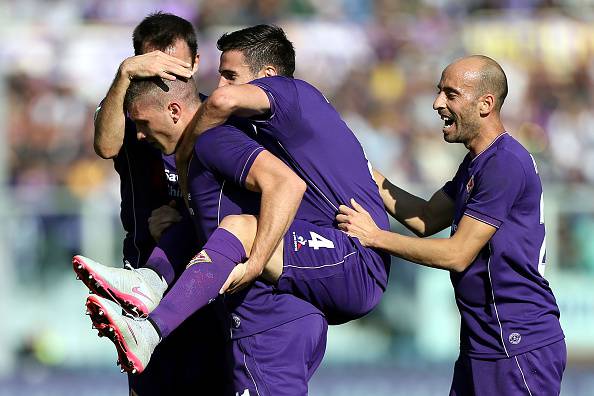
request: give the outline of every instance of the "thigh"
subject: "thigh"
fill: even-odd
[[[454,365],[454,370],[452,382],[450,391],[449,396],[473,396],[472,383],[472,374],[470,369],[469,358],[460,355]]]
[[[279,291],[293,294],[313,304],[326,315],[330,324],[340,324],[363,316],[376,306],[384,292],[371,275],[361,255],[348,236],[339,230],[327,227],[322,227],[300,220],[295,220],[284,238],[283,273],[276,285]]]
[[[565,341],[561,340],[553,344],[516,356],[518,368],[522,371],[527,385],[533,395],[556,396],[560,394],[562,377],[565,368],[567,355]]]
[[[320,363],[324,354],[326,342],[327,324],[323,316],[316,314],[311,314],[266,331],[233,341],[235,394],[243,396],[294,396],[307,395],[308,389],[308,382]]]

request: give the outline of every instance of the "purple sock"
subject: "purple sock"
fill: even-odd
[[[218,296],[219,290],[236,264],[244,261],[246,255],[242,243],[233,234],[222,228],[218,228],[214,231],[201,252],[196,255],[190,262],[187,268],[152,313],[148,317],[157,328],[163,340],[186,319]]]

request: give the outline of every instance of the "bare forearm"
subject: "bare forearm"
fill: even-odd
[[[370,246],[387,252],[393,255],[415,263],[434,268],[457,271],[463,270],[468,264],[466,259],[459,254],[460,250],[453,239],[449,238],[436,238],[424,239],[406,236],[379,229]]]
[[[453,205],[450,199],[440,190],[433,195],[429,201],[414,195],[394,185],[375,169],[374,171],[374,178],[378,185],[380,194],[386,210],[389,214],[410,230],[417,235],[422,237],[432,235],[447,227],[451,222],[451,216],[453,212]]]
[[[125,130],[125,122],[124,99],[130,80],[119,71],[118,72],[96,116],[95,122],[94,143],[94,147],[97,154],[103,158],[114,158],[119,152],[123,143]]]
[[[263,191],[261,200],[260,214],[258,220],[258,224],[257,231],[249,258],[250,263],[261,271],[270,259],[278,244],[283,238],[294,218],[301,201],[305,187],[300,184],[296,186],[294,182],[284,182],[277,185],[273,191]]]

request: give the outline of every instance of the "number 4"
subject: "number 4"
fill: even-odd
[[[309,246],[315,250],[317,250],[321,248],[335,248],[333,241],[329,240],[314,232],[310,231],[310,235],[311,239],[307,241]]]

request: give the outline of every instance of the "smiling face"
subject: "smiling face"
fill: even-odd
[[[444,122],[443,133],[445,141],[452,143],[463,143],[467,146],[480,134],[481,120],[480,104],[481,98],[477,98],[477,86],[479,75],[478,69],[468,62],[459,62],[449,65],[443,72],[438,87],[438,93],[432,107],[436,110]]]

